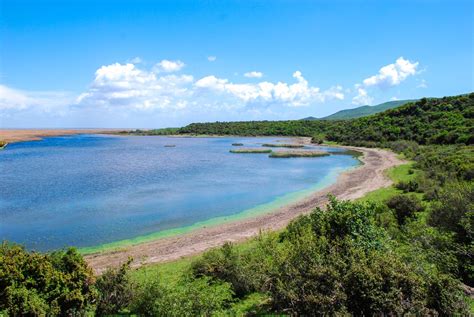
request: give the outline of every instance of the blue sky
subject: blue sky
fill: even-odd
[[[459,94],[473,91],[473,63],[474,7],[472,1],[358,1],[354,0],[294,1],[98,1],[84,0],[46,1],[0,0],[0,127],[154,127],[179,126],[195,121],[279,119],[296,119],[308,116],[324,116],[339,110],[365,104],[375,104],[390,100]]]

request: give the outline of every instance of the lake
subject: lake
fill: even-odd
[[[315,158],[269,158],[267,154],[235,154],[229,153],[233,143],[243,143],[245,147],[261,147],[261,143],[269,143],[282,140],[286,143],[292,142],[284,138],[257,138],[233,137],[211,138],[179,138],[143,136],[76,135],[74,136],[52,137],[37,141],[10,144],[6,150],[0,151],[0,239],[24,244],[28,249],[44,251],[70,246],[85,247],[138,237],[175,228],[181,228],[212,219],[238,215],[249,209],[274,202],[283,197],[297,197],[296,193],[306,193],[333,183],[340,172],[358,165],[359,161],[351,155],[333,155]],[[318,149],[340,152],[337,148],[318,147]]]

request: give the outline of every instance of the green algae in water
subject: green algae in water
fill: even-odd
[[[203,228],[217,226],[223,224],[232,222],[273,212],[277,209],[291,204],[303,199],[318,191],[335,183],[339,174],[352,168],[345,169],[335,168],[319,182],[315,185],[307,189],[283,195],[274,199],[273,201],[250,208],[236,214],[227,216],[213,218],[205,221],[198,222],[189,226],[165,230],[146,235],[96,246],[80,248],[79,252],[84,255],[117,250],[136,245],[160,239],[188,233]]]

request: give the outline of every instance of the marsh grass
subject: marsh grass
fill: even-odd
[[[303,157],[318,157],[329,156],[330,154],[326,152],[320,151],[280,151],[276,152],[272,152],[269,156],[269,157],[274,158],[284,158]]]
[[[274,143],[266,143],[261,145],[264,147],[276,147],[293,148],[303,148],[304,146],[305,145],[297,144],[288,144],[280,143],[282,144]]]
[[[250,154],[255,153],[253,154],[271,153],[272,151],[271,149],[253,148],[243,148],[239,149],[233,149],[229,151],[232,153],[237,153],[244,154],[242,153]]]

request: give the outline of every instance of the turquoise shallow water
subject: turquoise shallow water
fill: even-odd
[[[231,143],[244,143],[246,147],[260,147],[262,143],[274,142],[283,138],[179,138],[157,137],[125,137],[94,135],[73,136],[48,138],[38,141],[12,144],[0,154],[0,238],[24,244],[29,248],[43,251],[61,248],[67,246],[88,247],[124,240],[131,242],[140,241],[145,237],[153,238],[165,234],[177,233],[204,224],[218,223],[269,211],[273,208],[299,198],[333,182],[341,171],[355,166],[359,163],[354,157],[347,155],[332,155],[327,157],[275,159],[269,158],[267,154],[230,154]],[[164,147],[171,144],[176,147]],[[324,148],[333,151],[340,150]]]

